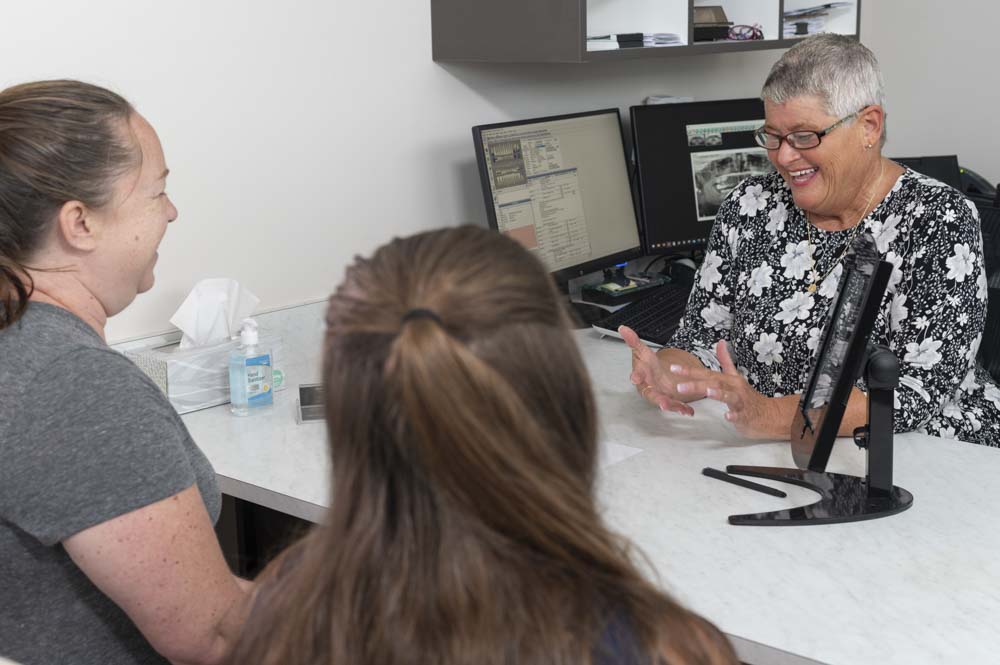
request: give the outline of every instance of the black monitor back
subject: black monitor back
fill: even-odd
[[[922,174],[940,181],[962,192],[961,174],[957,155],[943,155],[941,156],[908,157],[892,158],[898,163]]]
[[[765,151],[754,142],[753,131],[764,124],[764,105],[759,98],[635,106],[630,109],[636,165],[638,206],[645,233],[645,251],[650,254],[703,247],[707,242],[719,204],[745,176],[773,170]]]
[[[982,204],[978,206],[980,216],[983,242],[983,254],[987,278],[987,294],[988,298],[986,324],[977,358],[995,380],[1000,381],[1000,208]]]
[[[827,318],[817,351],[792,425],[791,444],[793,459],[799,468],[823,473],[833,448],[850,395],[862,368],[869,341],[892,270],[892,265],[881,259],[872,236],[866,233],[857,236],[843,262],[844,270]]]

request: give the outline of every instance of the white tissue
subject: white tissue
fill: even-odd
[[[183,332],[183,336],[178,348],[183,349],[212,345],[227,341],[239,333],[242,320],[250,315],[259,303],[257,297],[234,280],[225,278],[212,278],[198,282],[169,321]]]

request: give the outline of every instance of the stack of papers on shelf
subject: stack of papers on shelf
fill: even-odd
[[[652,33],[650,34],[644,34],[644,44],[648,46],[661,46],[680,45],[681,41],[677,34],[669,33]]]
[[[615,50],[620,48],[641,47],[653,47],[682,45],[683,43],[677,34],[670,33],[630,33],[626,34],[612,34],[593,36],[587,36],[587,51]]]
[[[831,2],[823,4],[784,12],[783,19],[783,36],[787,38],[804,37],[825,31],[827,18],[830,14],[852,7],[854,2]]]
[[[647,105],[673,103],[685,103],[694,101],[694,97],[684,96],[660,95],[649,95],[644,99],[643,103]]]
[[[802,17],[825,15],[831,10],[844,8],[852,6],[854,2],[831,2],[824,4],[802,8],[795,10],[789,10],[784,12],[784,17],[787,19]]]

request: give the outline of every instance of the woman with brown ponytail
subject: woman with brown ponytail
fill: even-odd
[[[329,303],[324,359],[327,417],[333,472],[332,505],[326,520],[266,569],[249,622],[229,662],[244,665],[491,665],[736,663],[728,642],[710,623],[686,610],[646,581],[632,562],[629,545],[604,527],[593,498],[597,445],[594,401],[587,376],[549,276],[532,255],[504,236],[471,226],[394,240],[352,266]]]
[[[59,663],[113,665],[143,663],[215,663],[224,658],[241,626],[248,584],[230,575],[212,526],[221,508],[215,474],[162,392],[132,363],[106,345],[104,323],[153,286],[158,244],[178,213],[164,190],[168,171],[157,134],[126,100],[109,90],[74,81],[42,81],[0,90],[0,653],[28,665]]]

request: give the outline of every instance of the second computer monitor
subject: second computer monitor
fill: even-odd
[[[773,171],[765,150],[754,143],[753,132],[764,124],[764,108],[760,98],[638,106],[630,108],[637,173],[640,215],[645,228],[646,251],[651,254],[702,248],[706,244],[720,204],[745,177]]]
[[[910,168],[919,173],[938,180],[962,192],[961,171],[956,154],[937,156],[891,158],[898,163]]]
[[[472,127],[489,225],[519,241],[539,258],[563,287],[572,278],[642,256],[642,247],[626,165],[621,122],[618,110],[614,108],[575,114],[529,119]]]

